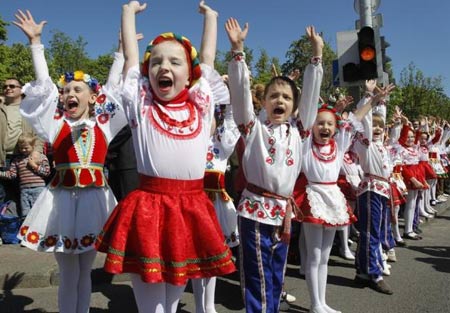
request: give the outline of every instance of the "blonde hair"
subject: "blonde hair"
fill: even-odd
[[[18,138],[17,144],[28,144],[33,147],[34,147],[37,139],[35,136],[29,133],[22,133]]]

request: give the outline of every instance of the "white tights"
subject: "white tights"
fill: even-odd
[[[413,232],[413,228],[414,214],[416,206],[416,202],[418,194],[418,190],[409,189],[408,192],[407,198],[404,210],[405,230],[404,229],[405,234],[407,234]]]
[[[329,307],[326,303],[326,289],[328,266],[328,262],[335,234],[336,229],[331,227],[329,228],[311,223],[303,223],[302,225],[305,236],[306,246],[306,261],[305,276],[310,296],[311,306],[312,311],[318,313],[324,313],[339,312]]]
[[[397,241],[402,241],[399,228],[399,216],[400,206],[398,205],[397,204],[394,208],[394,219],[392,222],[392,228],[394,239]]]
[[[216,313],[214,301],[215,301],[215,295],[216,277],[210,277],[212,278],[191,279],[195,301],[196,307],[196,313]]]
[[[135,298],[139,313],[175,313],[180,299],[185,288],[185,285],[181,286],[177,286],[167,283],[147,283],[143,282],[138,274],[130,274]]]
[[[59,313],[85,313],[89,312],[91,292],[92,291],[91,276],[91,268],[96,256],[96,250],[92,250],[79,254],[75,254],[55,253],[55,258],[59,266],[60,278],[58,293],[58,297]]]

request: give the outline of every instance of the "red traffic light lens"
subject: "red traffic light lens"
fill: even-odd
[[[369,47],[366,47],[360,51],[360,58],[365,61],[370,61],[374,59],[375,57],[375,50],[373,47],[367,46]]]

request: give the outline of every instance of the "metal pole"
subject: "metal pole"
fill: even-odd
[[[360,18],[361,28],[365,26],[373,27],[372,26],[372,0],[359,0],[360,7],[359,8]]]

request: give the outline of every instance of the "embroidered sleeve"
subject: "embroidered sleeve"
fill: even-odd
[[[55,123],[55,112],[57,108],[59,97],[58,89],[49,76],[47,65],[45,58],[43,45],[32,45],[31,49],[33,61],[38,80],[25,84],[22,90],[26,97],[21,101],[20,111],[22,116],[32,127],[38,136],[45,141],[52,142],[56,134],[60,124],[59,122]]]
[[[250,87],[250,74],[244,59],[238,59],[234,58],[230,62],[228,66],[229,85],[230,91],[231,103],[233,107],[233,115],[236,123],[242,135],[248,135],[251,131],[255,123],[256,116],[254,111],[252,97]]]
[[[299,103],[299,115],[304,129],[307,130],[311,129],[316,119],[318,107],[320,93],[320,89],[322,81],[323,75],[323,69],[321,63],[316,65],[308,64],[305,70],[303,82],[303,86],[301,95]]]

